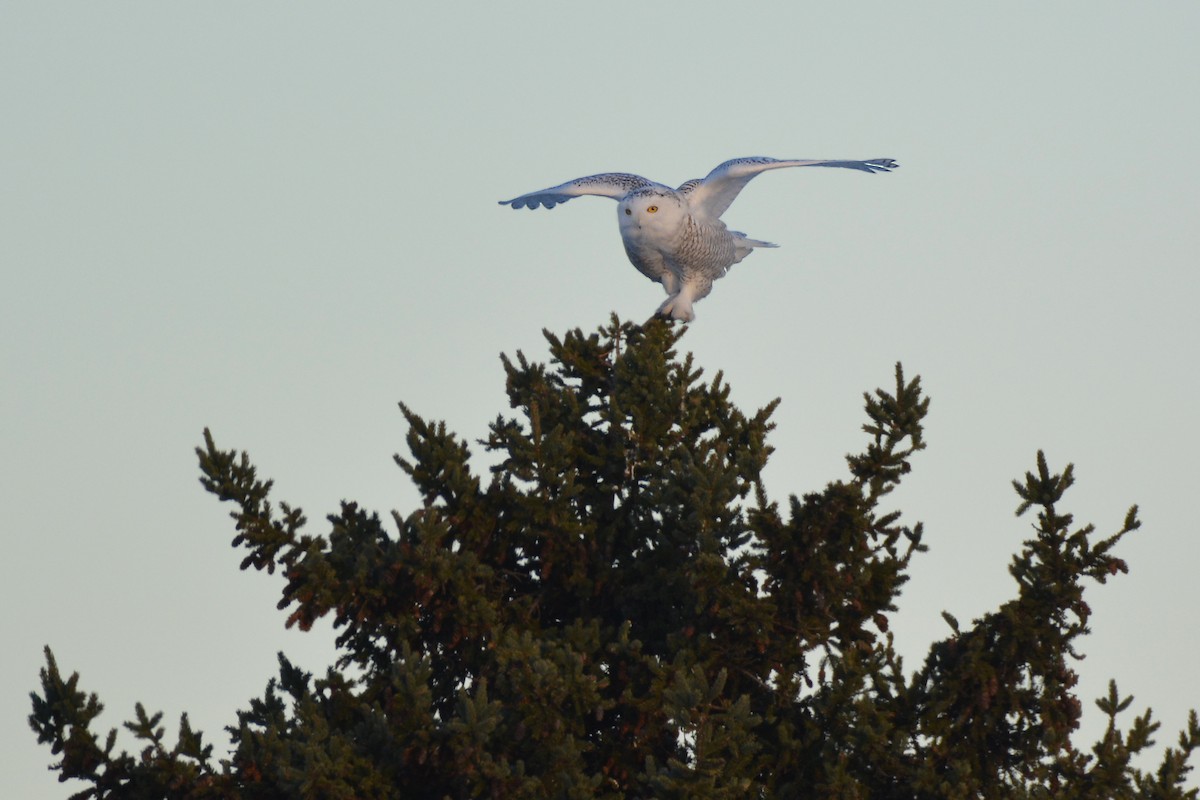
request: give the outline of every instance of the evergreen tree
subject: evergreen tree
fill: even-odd
[[[690,357],[676,357],[679,332],[656,320],[641,327],[615,321],[594,334],[550,335],[551,365],[504,359],[512,417],[497,417],[483,446],[500,457],[486,482],[471,469],[467,443],[405,407],[410,457],[395,459],[421,492],[421,507],[389,524],[353,503],[343,503],[325,535],[309,535],[301,509],[270,501],[271,481],[261,480],[246,455],[219,449],[208,432],[198,453],[205,488],[232,505],[243,568],[282,572],[288,624],[306,628],[331,613],[341,658],[320,678],[297,669],[281,653],[279,675],[236,717],[229,759],[219,759],[183,716],[175,745],[166,742],[160,716],[139,707],[127,727],[142,747],[137,757],[116,750],[116,733],[92,730],[102,705],[62,674],[49,650],[30,721],[40,741],[50,745],[61,778],[85,781],[80,798],[892,798],[1197,798],[1186,786],[1190,752],[1200,744],[1196,715],[1153,773],[1137,770],[1130,759],[1153,744],[1150,712],[1123,728],[1116,719],[1131,703],[1114,687],[1098,704],[1110,720],[1104,737],[1087,755],[1071,743],[1082,709],[1074,692],[1077,638],[1088,631],[1084,586],[1127,570],[1113,548],[1139,524],[1132,508],[1118,532],[1103,538],[1059,509],[1073,471],[1053,472],[1039,452],[1036,470],[1015,483],[1021,513],[1036,510],[1035,532],[1012,561],[1017,597],[965,627],[946,614],[951,630],[915,673],[906,673],[887,629],[912,556],[924,550],[921,528],[880,507],[920,450],[928,400],[897,364],[894,389],[866,395],[865,450],[849,457],[846,477],[782,505],[769,500],[761,480],[774,403],[748,417],[733,405],[721,374],[706,382]]]

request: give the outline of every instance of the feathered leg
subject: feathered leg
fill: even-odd
[[[712,281],[707,279],[689,279],[676,293],[668,297],[659,307],[656,315],[687,322],[694,320],[693,304],[708,295],[712,287]]]

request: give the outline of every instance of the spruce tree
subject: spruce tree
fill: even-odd
[[[1016,597],[965,627],[947,613],[950,631],[915,672],[906,672],[887,630],[912,557],[925,549],[922,527],[883,507],[921,449],[929,400],[897,364],[893,387],[865,395],[866,441],[841,479],[782,504],[769,499],[761,478],[775,402],[748,416],[733,405],[722,374],[706,381],[690,356],[676,355],[681,332],[658,320],[639,327],[615,320],[595,333],[548,334],[550,364],[503,358],[511,416],[498,415],[481,445],[497,458],[487,477],[476,474],[467,442],[404,406],[409,455],[395,459],[422,495],[419,508],[389,521],[345,501],[322,535],[308,534],[302,510],[277,502],[246,454],[218,448],[208,430],[198,451],[203,487],[231,506],[243,567],[281,573],[287,624],[306,629],[328,614],[333,618],[340,658],[322,677],[307,674],[279,655],[280,672],[229,728],[233,749],[221,759],[183,716],[174,744],[140,704],[126,727],[139,745],[137,757],[116,749],[117,734],[94,728],[102,704],[61,673],[50,650],[29,720],[40,741],[50,745],[61,778],[84,781],[80,798],[906,798],[1188,798],[1189,755],[1200,743],[1196,715],[1153,773],[1132,765],[1158,728],[1148,712],[1124,728],[1117,718],[1131,703],[1114,687],[1097,703],[1111,722],[1089,754],[1072,744],[1082,708],[1074,692],[1078,638],[1088,631],[1084,587],[1127,570],[1114,547],[1139,525],[1133,508],[1115,533],[1101,537],[1060,509],[1073,469],[1054,472],[1039,452],[1035,469],[1015,484],[1020,513],[1036,512],[1033,532],[1010,566]]]

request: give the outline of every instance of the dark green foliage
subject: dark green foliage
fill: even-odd
[[[301,672],[280,655],[280,673],[231,727],[233,753],[217,763],[183,718],[176,746],[167,748],[159,720],[141,710],[128,729],[144,748],[137,757],[114,752],[115,732],[101,746],[91,728],[101,705],[62,678],[50,653],[30,723],[57,758],[61,777],[85,781],[80,797],[563,798],[1196,798],[1185,789],[1189,754],[1200,742],[1196,718],[1152,774],[1136,770],[1130,758],[1152,744],[1149,712],[1123,731],[1115,719],[1130,703],[1113,689],[1099,704],[1111,724],[1089,756],[1070,743],[1080,715],[1072,666],[1089,618],[1083,585],[1126,570],[1113,547],[1139,524],[1132,509],[1119,532],[1101,539],[1058,509],[1073,472],[1052,473],[1039,452],[1037,470],[1015,484],[1022,512],[1037,510],[1034,532],[1011,564],[1018,596],[965,628],[947,613],[952,630],[915,674],[905,674],[887,628],[912,555],[924,550],[921,528],[880,507],[920,449],[928,401],[897,365],[894,388],[866,396],[866,449],[848,457],[848,476],[780,506],[768,499],[761,480],[774,403],[748,417],[731,404],[721,374],[706,383],[692,361],[673,352],[680,334],[657,320],[643,328],[615,321],[595,334],[549,335],[551,365],[504,359],[512,417],[497,417],[483,445],[499,458],[486,481],[472,472],[467,444],[406,408],[409,458],[396,457],[424,501],[390,530],[377,516],[345,502],[323,537],[304,534],[302,512],[268,500],[270,489],[244,455],[218,449],[207,432],[199,456],[205,488],[234,505],[235,545],[247,550],[242,566],[282,572],[288,624],[306,628],[331,613],[341,659],[321,678]]]
[[[140,702],[135,708],[136,720],[124,724],[142,746],[137,758],[125,752],[114,754],[117,732],[110,729],[102,746],[90,725],[103,709],[95,694],[86,695],[78,689],[78,674],[64,681],[50,648],[46,648],[47,666],[41,670],[42,693],[31,693],[33,711],[29,719],[40,743],[50,744],[52,753],[60,759],[55,768],[60,771],[60,779],[77,778],[91,785],[72,798],[117,797],[135,800],[166,797],[228,797],[219,787],[231,783],[223,765],[214,765],[211,760],[212,746],[202,744],[202,734],[191,730],[186,713],[181,718],[175,746],[168,749],[164,743],[164,729],[159,726],[163,714],[147,715]]]

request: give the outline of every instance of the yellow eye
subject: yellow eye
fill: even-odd
[[[654,205],[652,205],[647,208],[648,213],[653,213],[657,212],[658,208],[658,206]]]
[[[627,215],[631,215],[632,213],[631,209],[627,208],[625,210],[625,214]]]

